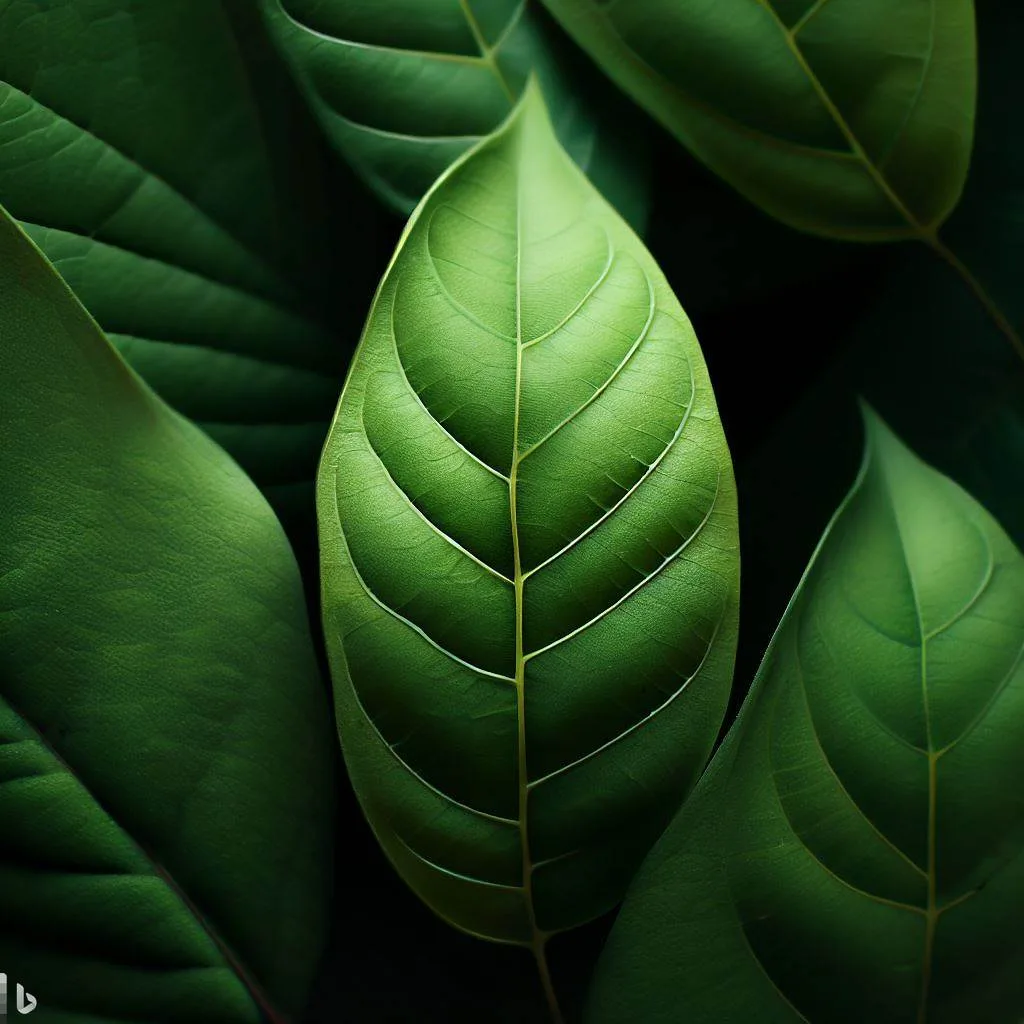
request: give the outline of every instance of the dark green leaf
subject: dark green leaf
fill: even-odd
[[[967,173],[973,128],[976,72],[973,0],[594,0],[544,0],[574,38],[616,82],[716,172],[769,213],[803,230],[848,239],[890,239],[930,236],[956,205]]]
[[[320,250],[308,224],[315,163],[293,109],[278,94],[289,79],[265,60],[259,17],[234,0],[137,3],[132,0],[0,0],[0,201],[17,217],[125,356],[165,398],[225,446],[268,493],[311,482],[345,359],[339,344],[307,312],[311,302],[295,282],[309,284]]]
[[[647,210],[644,125],[616,123],[629,110],[579,63],[535,0],[260,0],[331,138],[370,185],[391,205],[407,215],[445,167],[508,116],[532,72],[540,78],[561,142],[593,182],[639,231]]]
[[[755,659],[763,650],[821,532],[856,468],[861,443],[853,395],[860,391],[917,453],[969,490],[1000,522],[1019,547],[1024,547],[1024,375],[1019,359],[984,307],[947,264],[921,246],[893,246],[879,266],[879,281],[866,292],[837,289],[841,320],[810,319],[806,311],[815,297],[797,295],[774,315],[787,315],[791,330],[812,339],[832,337],[837,350],[831,367],[757,451],[738,465],[745,558],[744,622]],[[977,144],[963,201],[942,231],[947,243],[974,268],[992,300],[1019,333],[1024,330],[1024,289],[1019,288],[1019,269],[1024,263],[1024,135],[1018,129],[1024,93],[1019,68],[1024,29],[1016,0],[991,0],[979,11],[980,79]],[[706,327],[702,337],[706,351],[734,345],[733,335],[716,336]],[[783,508],[778,494],[790,496]]]
[[[0,966],[40,1000],[35,1021],[101,1024],[267,1024],[301,1008],[327,925],[331,739],[296,566],[283,533],[262,496],[223,451],[154,395],[122,362],[58,276],[0,209],[0,703]]]
[[[867,415],[867,452],[859,478],[830,525],[773,640],[739,719],[699,785],[637,875],[599,966],[588,1019],[595,1022],[718,1022],[878,1024],[1010,1024],[1024,1007],[1024,934],[1018,925],[1024,906],[1024,806],[1019,783],[1024,765],[1024,559],[995,520],[958,486],[917,459],[872,413]]]
[[[733,472],[704,363],[689,322],[648,252],[558,146],[536,88],[505,127],[445,174],[415,213],[376,299],[326,447],[318,479],[325,623],[344,752],[357,793],[377,836],[401,874],[435,911],[465,931],[496,940],[540,947],[548,935],[593,918],[617,902],[635,866],[707,760],[727,700],[735,647],[738,568]]]

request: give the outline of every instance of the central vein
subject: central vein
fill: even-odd
[[[518,740],[517,747],[518,771],[518,809],[522,854],[522,885],[535,945],[539,934],[536,923],[532,895],[532,867],[528,829],[528,781],[526,759],[524,630],[524,579],[517,522],[517,487],[519,466],[521,461],[519,450],[519,431],[523,354],[521,316],[521,283],[522,237],[519,210],[520,205],[517,197],[515,318],[516,322],[516,361],[513,430],[513,448],[509,482],[509,493],[513,554],[513,578],[515,605],[515,670],[514,675],[517,699]]]
[[[548,935],[538,927],[532,886],[533,866],[530,848],[528,817],[529,796],[526,741],[526,710],[524,638],[524,598],[525,578],[523,570],[517,521],[517,487],[519,467],[523,458],[519,449],[519,431],[524,347],[522,327],[522,225],[521,177],[517,172],[516,195],[516,249],[515,320],[516,354],[512,454],[509,476],[509,494],[513,555],[513,577],[515,608],[515,684],[517,703],[517,750],[518,814],[521,845],[522,875],[522,891],[531,934],[530,946],[536,961],[544,994],[554,1024],[564,1024],[545,955]]]

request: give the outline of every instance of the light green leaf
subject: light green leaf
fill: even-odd
[[[318,477],[324,615],[342,744],[357,794],[382,845],[402,876],[437,913],[468,933],[542,950],[547,935],[590,920],[616,903],[637,863],[691,786],[710,752],[727,700],[735,649],[738,578],[736,502],[731,464],[707,373],[692,327],[648,252],[557,145],[538,90],[532,87],[508,123],[441,178],[414,215],[378,293],[331,431]]]
[[[566,29],[618,84],[718,174],[769,213],[800,229],[840,238],[880,240],[931,236],[955,206],[966,178],[973,136],[976,66],[973,0],[600,0],[544,0]]]
[[[629,111],[578,59],[536,0],[261,0],[269,20],[335,145],[382,198],[406,215],[444,169],[505,119],[523,91],[531,71],[540,78],[561,143],[603,193],[638,231],[642,229],[647,209],[645,128],[633,118],[630,126],[619,122]]]
[[[301,1008],[323,942],[330,891],[331,737],[296,566],[283,533],[260,493],[223,451],[155,396],[119,358],[52,268],[0,208],[0,780],[0,967],[35,995],[42,1024],[146,1022],[169,1024],[275,1024]]]
[[[185,0],[139,4],[128,0],[51,0],[45,3],[0,0],[0,201],[23,225],[127,359],[161,395],[225,446],[269,494],[310,484],[341,376],[345,353],[311,313],[312,301],[296,283],[312,282],[311,266],[319,255],[304,204],[315,196],[314,166],[302,127],[265,55],[261,21],[245,0]]]
[[[1023,1006],[1024,806],[1019,783],[1024,769],[1024,559],[993,518],[958,486],[917,459],[873,414],[867,413],[867,451],[860,476],[824,536],[774,638],[739,718],[705,776],[637,875],[598,968],[588,1019],[593,1022],[703,1022],[946,1024],[1011,1022]]]

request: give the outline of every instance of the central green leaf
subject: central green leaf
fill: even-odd
[[[445,175],[417,209],[380,287],[324,453],[318,480],[325,628],[335,676],[340,733],[355,788],[378,838],[402,875],[435,911],[468,933],[541,948],[548,934],[583,923],[616,903],[636,865],[696,778],[710,751],[727,702],[736,641],[738,573],[736,499],[730,458],[702,356],[689,322],[648,252],[559,147],[535,87],[509,122]]]

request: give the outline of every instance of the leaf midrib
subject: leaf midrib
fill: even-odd
[[[480,57],[490,70],[498,82],[508,101],[510,109],[516,102],[517,98],[508,80],[496,61],[496,54],[507,34],[518,23],[528,0],[522,0],[493,47],[488,45],[478,21],[470,6],[470,0],[459,0],[460,6],[475,42],[480,51]]]
[[[515,194],[516,218],[515,316],[516,362],[511,466],[509,476],[510,517],[513,545],[515,604],[515,681],[517,705],[517,767],[519,821],[522,865],[522,888],[531,935],[530,947],[533,954],[548,1009],[554,1024],[565,1024],[551,977],[546,956],[546,944],[551,934],[538,927],[532,881],[534,872],[530,844],[528,811],[530,790],[527,768],[525,682],[526,656],[524,652],[524,590],[526,577],[523,573],[517,519],[517,495],[518,469],[523,457],[519,450],[519,436],[524,345],[522,323],[522,199],[523,175],[520,170],[516,175]],[[522,134],[517,137],[517,160],[521,166],[523,159]]]
[[[517,518],[517,495],[518,473],[520,462],[519,439],[523,369],[522,296],[522,175],[517,173],[515,188],[515,227],[516,241],[515,264],[515,323],[516,357],[511,465],[508,479],[513,556],[513,574],[515,621],[515,667],[514,676],[517,705],[517,753],[518,819],[521,844],[522,870],[522,887],[534,949],[543,947],[545,938],[538,930],[532,890],[532,866],[528,825],[528,807],[529,793],[526,755],[524,620],[524,589],[525,583]],[[466,0],[460,0],[466,10]],[[521,151],[516,156],[522,160]]]
[[[888,201],[920,238],[929,241],[937,233],[938,223],[924,225],[914,216],[892,188],[884,174],[868,155],[859,139],[807,61],[797,42],[796,29],[790,30],[783,21],[771,0],[754,0],[769,13],[785,39],[786,44],[811,84],[820,101],[846,140],[851,150]],[[801,27],[826,6],[829,0],[819,0],[797,25]],[[934,0],[929,0],[929,9],[934,20]]]
[[[1007,338],[1018,355],[1024,360],[1024,341],[1014,326],[972,272],[939,237],[939,231],[946,218],[942,217],[930,224],[923,224],[913,215],[892,188],[881,169],[874,163],[806,60],[796,40],[797,31],[822,10],[830,0],[817,0],[791,30],[787,27],[770,0],[754,0],[770,13],[786,40],[788,46],[809,80],[813,88],[858,160],[886,198],[907,223],[917,239],[927,245],[954,270],[994,322],[996,326]],[[931,43],[929,62],[934,58],[935,0],[929,0]],[[900,130],[905,131],[906,121]],[[895,146],[898,136],[891,145]]]

